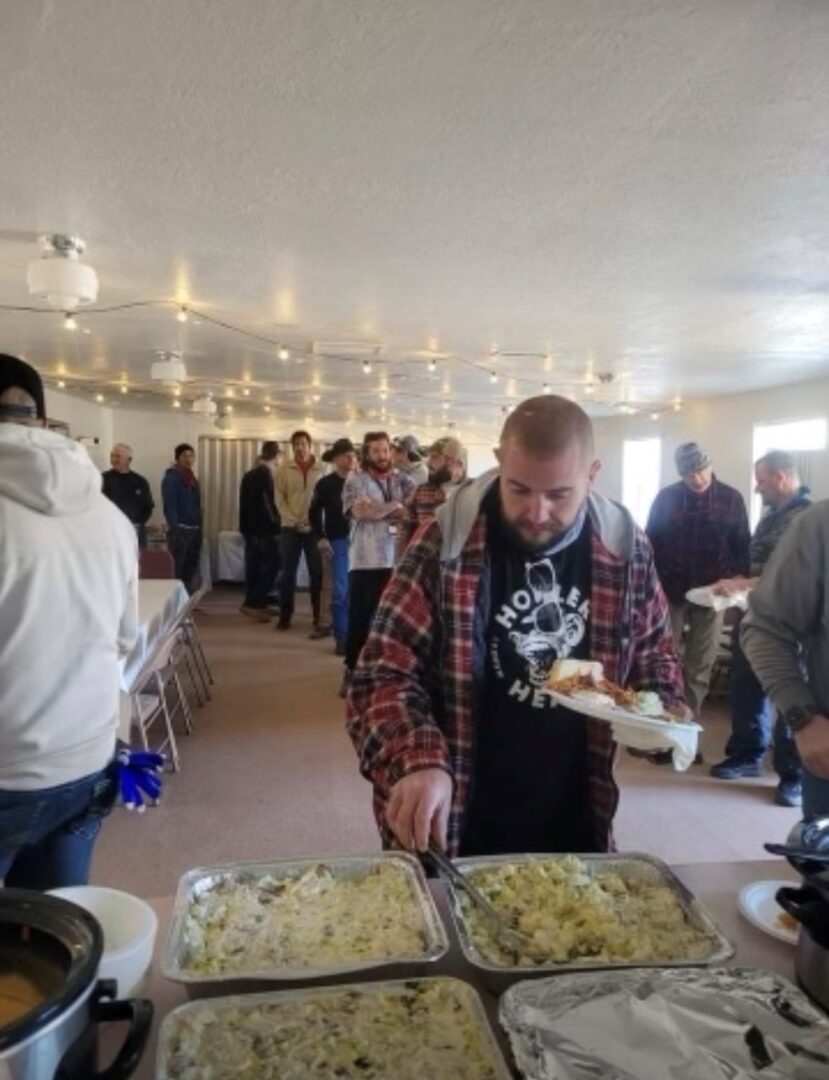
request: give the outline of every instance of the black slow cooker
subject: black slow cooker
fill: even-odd
[[[123,1080],[134,1073],[147,1042],[152,1018],[152,1003],[144,1000],[116,1000],[115,981],[96,978],[103,949],[103,933],[97,921],[89,912],[63,899],[28,890],[0,889],[0,995],[5,1023],[0,1024],[0,1080]],[[114,1061],[106,1069],[98,1070],[98,1025],[110,1021],[128,1021],[128,1033]]]

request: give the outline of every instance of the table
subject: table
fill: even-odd
[[[710,863],[681,865],[672,867],[678,876],[706,907],[724,934],[737,949],[731,964],[774,971],[794,982],[794,949],[756,929],[739,914],[736,897],[744,885],[762,879],[789,879],[796,884],[801,878],[782,860],[767,859],[733,864]],[[163,978],[158,969],[169,926],[173,904],[172,896],[148,900],[159,918],[159,931],[152,967],[144,994],[154,1002],[156,1011],[150,1043],[135,1076],[136,1080],[151,1080],[154,1074],[157,1035],[160,1023],[168,1012],[189,1000],[183,987]],[[430,886],[448,931],[450,942],[450,952],[434,966],[432,973],[459,977],[472,984],[481,994],[496,1033],[500,1030],[496,1025],[498,999],[482,986],[477,970],[468,965],[461,953],[448,911],[447,895],[442,882],[432,881]],[[116,1045],[107,1040],[105,1046]]]
[[[188,593],[181,581],[169,579],[143,579],[138,582],[138,637],[130,652],[121,661],[120,667],[121,675],[119,721],[119,737],[129,743],[131,716],[129,694],[138,675],[149,658],[161,643],[177,617],[189,601]]]

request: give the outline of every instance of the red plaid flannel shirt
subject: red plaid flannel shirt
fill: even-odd
[[[393,842],[385,820],[385,807],[391,787],[405,775],[431,766],[447,770],[454,780],[448,832],[449,853],[457,855],[474,764],[474,671],[482,666],[488,613],[478,612],[480,579],[487,570],[485,515],[478,517],[457,560],[441,564],[441,528],[436,520],[421,526],[386,588],[351,683],[346,724],[358,754],[362,774],[373,783],[375,814],[385,847]],[[628,562],[609,553],[594,531],[590,628],[592,658],[603,663],[606,676],[630,688],[656,690],[668,705],[683,704],[682,677],[671,638],[666,600],[656,577],[650,545],[642,532],[636,529],[633,554]],[[612,774],[616,748],[608,724],[588,719],[588,780],[598,850],[613,850],[612,822],[618,803],[618,789]]]

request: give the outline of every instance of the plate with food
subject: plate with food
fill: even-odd
[[[546,687],[555,701],[574,711],[615,724],[624,723],[650,728],[667,726],[702,730],[698,724],[680,718],[670,712],[656,692],[626,689],[604,677],[602,664],[597,662],[565,659],[554,662]]]
[[[777,939],[793,945],[798,942],[799,923],[779,905],[776,899],[777,892],[780,888],[793,885],[791,880],[763,880],[746,885],[738,894],[738,907],[743,916],[756,927]]]

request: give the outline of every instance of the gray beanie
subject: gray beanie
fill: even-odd
[[[689,442],[679,446],[675,453],[675,459],[677,470],[680,476],[696,473],[709,467],[712,463],[710,456],[695,442]]]

